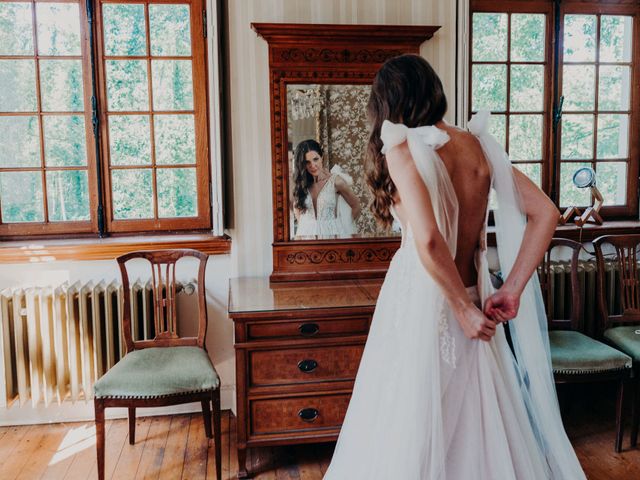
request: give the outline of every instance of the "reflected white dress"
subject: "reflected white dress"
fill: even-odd
[[[322,187],[316,199],[317,207],[317,213],[310,194],[308,193],[305,200],[306,211],[300,215],[295,233],[296,237],[329,237],[341,238],[350,237],[355,231],[351,208],[344,198],[337,192],[335,183],[338,176],[343,178],[348,185],[353,185],[353,179],[341,170],[340,166],[336,165],[331,169],[331,176]]]
[[[584,475],[561,422],[550,364],[545,314],[536,274],[532,277],[522,296],[519,316],[510,322],[515,355],[510,350],[502,324],[490,342],[467,339],[439,288],[423,267],[414,244],[410,226],[403,229],[401,246],[393,258],[381,290],[349,405],[331,463],[324,477],[328,480],[497,480],[585,479]],[[449,140],[447,133],[433,126],[410,129],[403,125],[384,122],[381,134],[386,150],[406,140],[419,172],[429,191],[440,230],[454,257],[456,249],[458,204],[449,176],[436,150]],[[487,132],[488,113],[482,111],[470,121],[469,130],[477,135],[492,169],[492,187],[496,192],[499,208],[495,211],[498,250],[503,272],[508,273],[517,255],[526,223],[520,204],[509,161],[504,151]],[[478,305],[493,292],[486,257],[486,234],[483,228],[475,258],[479,285],[468,290]]]

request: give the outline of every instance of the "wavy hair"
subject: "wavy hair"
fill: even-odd
[[[313,184],[314,180],[312,175],[306,170],[306,156],[307,152],[316,151],[320,157],[324,156],[322,148],[318,142],[312,139],[301,141],[297,146],[294,153],[294,173],[293,177],[294,183],[293,195],[294,199],[294,206],[303,213],[307,210],[305,202],[309,187]]]
[[[391,227],[393,220],[390,210],[396,188],[388,172],[385,155],[380,152],[383,145],[380,137],[381,127],[384,120],[404,124],[410,128],[434,124],[442,120],[447,109],[447,102],[441,80],[428,62],[418,55],[408,54],[389,59],[384,63],[375,76],[367,107],[367,111],[371,129],[365,160],[365,177],[373,197],[369,208],[380,225],[387,229]]]

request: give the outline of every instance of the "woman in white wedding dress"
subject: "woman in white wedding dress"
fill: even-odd
[[[294,182],[293,197],[294,212],[297,223],[295,231],[295,238],[311,237],[316,238],[343,238],[350,237],[355,233],[354,221],[360,213],[361,208],[358,199],[350,188],[354,181],[336,164],[330,171],[324,166],[323,153],[321,146],[313,139],[300,142],[297,146],[294,155],[294,169],[293,178]]]
[[[376,75],[369,104],[372,131],[369,146],[367,179],[375,197],[372,207],[375,217],[387,226],[396,218],[402,225],[402,245],[393,258],[381,290],[345,419],[325,480],[498,480],[585,479],[584,474],[562,426],[550,364],[545,313],[535,270],[553,234],[558,216],[556,207],[531,181],[512,167],[505,152],[487,132],[488,113],[480,112],[469,123],[470,133],[445,123],[446,101],[440,80],[425,59],[414,55],[404,55],[387,61]],[[495,191],[498,207],[494,212],[498,254],[506,281],[496,293],[491,286],[486,256],[486,232],[488,200],[491,189]],[[508,320],[515,353],[509,348],[504,327]]]

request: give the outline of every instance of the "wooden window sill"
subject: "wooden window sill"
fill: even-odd
[[[621,235],[636,234],[640,233],[640,220],[613,220],[609,221],[605,221],[603,225],[585,225],[581,235],[579,227],[574,224],[559,225],[556,229],[554,237],[565,238],[585,242],[590,241],[602,235]],[[487,231],[488,235],[487,241],[490,246],[496,246],[495,231],[495,226],[490,226]]]
[[[123,236],[119,237],[70,239],[9,241],[0,243],[0,263],[29,263],[48,262],[62,260],[96,260],[113,259],[118,256],[136,250],[145,250],[191,248],[210,255],[227,254],[231,252],[231,239],[227,236],[216,236],[211,234],[199,233],[197,234],[173,234],[141,236]]]

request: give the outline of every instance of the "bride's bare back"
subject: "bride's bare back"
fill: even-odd
[[[475,253],[483,226],[488,200],[491,178],[490,168],[479,143],[475,136],[461,129],[440,122],[436,125],[449,134],[450,140],[437,151],[446,167],[452,182],[459,205],[457,245],[455,261],[456,267],[465,286],[475,285],[477,281],[477,274],[474,262]],[[394,206],[404,225],[406,216],[400,199]]]

